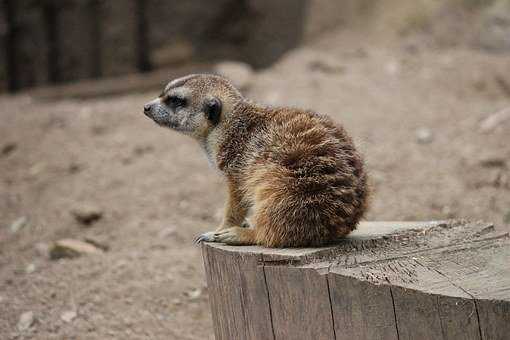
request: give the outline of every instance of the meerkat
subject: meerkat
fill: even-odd
[[[144,105],[144,114],[161,126],[167,127],[192,137],[199,142],[213,167],[217,168],[225,177],[228,188],[228,195],[222,222],[215,231],[207,232],[197,237],[196,242],[221,242],[230,245],[259,245],[269,247],[313,247],[329,244],[353,231],[367,209],[369,192],[364,162],[344,128],[328,117],[311,111],[285,107],[271,108],[255,104],[245,99],[237,89],[226,79],[217,75],[195,74],[170,81],[157,98]],[[247,221],[247,216],[250,211],[251,226]]]

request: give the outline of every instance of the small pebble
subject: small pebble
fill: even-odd
[[[0,152],[2,155],[6,156],[10,154],[16,150],[17,148],[17,144],[13,142],[11,142],[3,145]]]
[[[491,157],[493,156],[489,157],[481,158],[479,162],[481,166],[486,167],[499,167],[503,168],[506,167],[506,159],[502,157]]]
[[[71,311],[66,311],[61,314],[61,318],[64,322],[68,323],[74,320],[77,316],[77,315],[76,311],[70,310]]]
[[[102,253],[102,250],[89,243],[73,239],[62,239],[54,243],[50,250],[50,258],[54,260],[62,258],[73,258],[78,257],[83,255],[98,254]]]
[[[432,142],[433,140],[433,135],[430,129],[426,128],[421,128],[417,129],[415,134],[416,136],[416,141],[420,144],[427,144]]]
[[[71,212],[75,218],[77,222],[85,226],[89,226],[101,219],[103,215],[103,211],[99,208],[91,205],[84,205],[74,208]]]
[[[197,300],[202,294],[202,289],[198,288],[194,289],[193,289],[185,293],[185,294],[189,299],[193,301],[193,300]]]
[[[479,130],[484,133],[489,133],[501,126],[506,122],[510,120],[510,107],[508,107],[492,114],[491,114],[480,122],[479,126]]]
[[[22,332],[27,330],[34,324],[35,320],[34,314],[33,311],[28,311],[21,314],[21,315],[17,324],[17,328],[19,332]]]
[[[35,264],[34,263],[30,263],[30,265],[29,263],[25,269],[25,273],[27,274],[31,274],[35,272],[36,268]]]
[[[79,164],[74,162],[69,164],[68,169],[67,169],[69,174],[75,174],[81,171],[82,170],[82,166]]]
[[[22,216],[14,221],[10,226],[9,229],[12,234],[16,233],[26,226],[28,221],[28,219],[26,216]]]

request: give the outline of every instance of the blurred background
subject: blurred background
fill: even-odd
[[[200,251],[191,241],[195,235],[215,228],[220,221],[224,194],[223,181],[209,165],[199,146],[188,138],[157,126],[142,114],[142,104],[159,94],[166,81],[189,73],[214,72],[231,78],[247,97],[263,104],[297,106],[328,114],[349,130],[366,159],[375,193],[367,220],[483,219],[510,231],[510,0],[216,0],[212,1],[114,0],[1,0],[0,12],[0,339],[106,339],[214,339]]]

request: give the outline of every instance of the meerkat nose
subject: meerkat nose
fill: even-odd
[[[144,105],[144,114],[148,115],[150,112],[152,108],[152,107],[151,103],[148,103]]]

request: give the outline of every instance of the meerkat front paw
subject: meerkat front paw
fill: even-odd
[[[202,242],[216,242],[216,235],[218,235],[221,231],[221,229],[215,231],[207,232],[198,236],[194,239],[194,243],[196,244],[200,244]]]
[[[251,229],[239,227],[233,227],[226,229],[205,233],[199,236],[195,239],[195,243],[198,244],[202,242],[215,242],[224,243],[228,245],[245,245],[254,244],[254,231]]]
[[[222,224],[213,232],[217,233],[224,230],[232,228],[237,227],[237,225],[227,224]],[[243,228],[247,228],[251,227],[251,226],[247,220],[244,220],[242,224],[239,225],[239,227]]]

